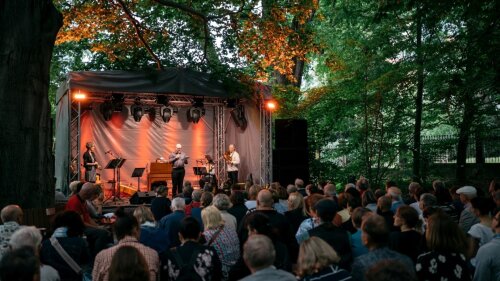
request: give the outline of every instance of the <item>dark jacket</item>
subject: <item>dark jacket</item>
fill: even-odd
[[[40,261],[44,264],[54,267],[59,273],[61,280],[70,281],[76,280],[81,281],[82,277],[75,272],[59,254],[51,244],[50,240],[47,240],[42,243],[40,254]],[[56,238],[62,247],[75,262],[81,266],[91,263],[91,257],[88,244],[82,237],[65,237],[63,238]]]
[[[237,221],[237,225],[238,227],[246,214],[248,210],[246,206],[244,204],[240,204],[238,205],[233,205],[230,209],[226,210],[235,217]]]
[[[156,197],[152,200],[151,205],[151,207],[150,207],[156,221],[160,221],[163,217],[173,212],[171,210],[170,208],[171,206],[171,202],[168,198],[164,197]]]
[[[185,215],[184,211],[180,211],[178,210],[162,218],[159,222],[159,228],[162,229],[168,233],[168,237],[170,241],[170,245],[171,247],[175,247],[180,245],[179,236],[178,238],[179,228],[182,220],[185,216]]]
[[[350,266],[352,262],[352,253],[351,242],[349,233],[345,230],[336,226],[332,222],[328,222],[320,225],[312,229],[308,232],[311,237],[315,236],[321,238],[331,246],[337,253],[341,259],[339,265],[346,270],[350,271]]]
[[[292,233],[296,234],[300,225],[304,220],[308,218],[307,216],[303,214],[302,209],[298,208],[296,208],[296,209],[288,211],[286,211],[284,215],[288,220],[290,223],[292,231]]]

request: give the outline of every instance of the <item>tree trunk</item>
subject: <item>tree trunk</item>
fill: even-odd
[[[465,93],[463,119],[459,126],[459,137],[457,147],[457,159],[456,176],[459,183],[465,183],[466,179],[466,170],[465,168],[467,156],[467,149],[472,126],[474,118],[474,102],[471,96],[473,93]]]
[[[417,69],[417,91],[415,101],[415,118],[414,131],[413,154],[413,177],[420,180],[421,176],[420,168],[421,164],[421,131],[423,98],[424,76],[423,56],[422,49],[422,19],[420,9],[420,4],[418,4],[416,14],[417,29],[416,36],[417,36],[416,41]]]
[[[0,1],[0,106],[0,131],[2,135],[0,142],[0,178],[2,182],[0,189],[0,207],[10,204],[18,204],[23,208],[45,208],[54,203],[54,158],[52,152],[52,126],[48,96],[50,63],[54,44],[57,32],[62,25],[62,17],[50,0],[26,0],[24,1]]]

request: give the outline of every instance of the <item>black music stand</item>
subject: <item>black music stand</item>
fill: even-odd
[[[207,170],[206,167],[193,167],[194,174],[200,176],[207,174]]]
[[[133,172],[131,177],[137,177],[138,184],[137,186],[137,190],[139,193],[140,189],[140,180],[144,172],[145,168],[135,168]]]
[[[113,180],[109,182],[113,184],[113,193],[112,198],[113,196],[113,201],[120,200],[120,169],[123,165],[126,160],[126,159],[119,158],[115,158],[115,159],[110,160],[106,166],[105,165],[105,169],[113,169]],[[118,187],[118,194],[116,194],[116,184]],[[108,197],[105,201],[109,200],[112,197]]]

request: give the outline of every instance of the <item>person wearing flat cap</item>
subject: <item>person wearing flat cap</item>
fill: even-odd
[[[471,186],[464,186],[460,188],[455,192],[460,195],[460,200],[464,205],[464,210],[460,213],[459,225],[462,230],[467,233],[473,225],[480,222],[479,218],[475,216],[471,209],[472,207],[470,202],[473,198],[477,197],[477,191],[475,187]]]
[[[169,163],[172,163],[172,197],[174,198],[177,193],[182,193],[183,182],[185,174],[185,170],[184,165],[188,164],[188,157],[182,150],[182,144],[176,144],[176,150],[169,155]]]

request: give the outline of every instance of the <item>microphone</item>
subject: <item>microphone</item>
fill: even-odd
[[[104,153],[107,154],[111,152],[111,150],[109,150]]]

